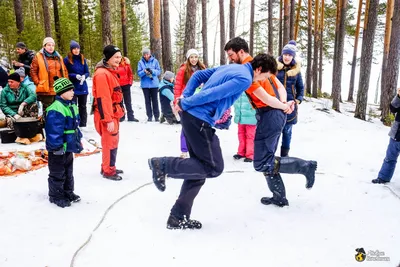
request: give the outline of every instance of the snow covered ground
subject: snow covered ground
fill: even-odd
[[[75,190],[83,200],[64,210],[49,203],[47,193],[47,168],[14,177],[0,178],[0,267],[68,267],[189,266],[355,266],[359,264],[355,259],[356,249],[363,247],[366,252],[378,250],[391,258],[389,262],[364,261],[362,266],[397,266],[400,261],[400,200],[385,186],[371,184],[370,180],[376,177],[384,157],[389,138],[387,134],[390,129],[377,122],[373,123],[356,120],[347,112],[340,114],[333,112],[328,113],[316,110],[327,105],[325,100],[313,100],[300,105],[300,123],[294,127],[293,147],[289,155],[318,161],[318,171],[314,188],[310,190],[305,190],[305,178],[299,175],[283,175],[290,207],[281,208],[261,205],[260,197],[271,195],[262,174],[254,171],[251,164],[233,160],[232,155],[237,152],[237,127],[234,123],[228,131],[218,131],[225,160],[225,172],[218,178],[208,180],[197,198],[193,209],[192,218],[200,220],[203,224],[203,229],[196,231],[172,231],[166,229],[166,220],[183,181],[168,179],[165,193],[160,193],[151,182],[151,175],[146,159],[153,156],[169,156],[180,155],[179,142],[180,126],[146,122],[143,97],[137,85],[133,90],[134,112],[140,123],[122,122],[117,166],[125,171],[122,182],[109,181],[99,176],[101,154],[75,159]],[[99,138],[93,128],[93,118],[89,116],[90,126],[83,132],[86,138]],[[392,185],[400,191],[400,168],[397,169]],[[111,208],[98,228],[94,231],[108,208],[121,197],[131,192]],[[21,146],[1,144],[1,150],[12,150]],[[92,239],[78,253],[73,256],[92,234]],[[342,111],[354,109],[351,105],[343,105]]]

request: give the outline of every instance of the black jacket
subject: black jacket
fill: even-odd
[[[4,88],[4,86],[5,88],[8,82],[8,76],[6,71],[0,66],[0,86]]]
[[[30,76],[30,67],[32,62],[35,55],[33,51],[29,50],[26,50],[26,52],[20,55],[19,56],[17,61],[24,64],[25,71],[25,75],[28,76]],[[19,68],[20,67],[13,66],[13,67],[15,70]]]

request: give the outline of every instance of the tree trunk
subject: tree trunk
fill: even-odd
[[[163,58],[164,71],[168,70],[172,71],[173,69],[172,55],[171,40],[170,23],[169,4],[169,0],[163,0],[163,13],[162,11],[163,17],[163,27],[164,37],[162,41],[162,45],[164,53]]]
[[[148,14],[149,20],[148,18],[149,28],[150,45],[150,49],[152,53],[155,48],[155,43],[154,45],[155,40],[154,33],[154,22],[153,0],[147,0],[148,4]]]
[[[335,83],[334,78],[335,80],[335,76],[334,74],[336,70],[337,58],[338,40],[339,33],[338,35],[340,21],[341,5],[341,1],[343,0],[337,0],[336,16],[335,27],[335,36],[334,45],[333,62],[332,83],[332,87],[333,89],[333,84]],[[333,90],[332,90],[331,95],[334,93]]]
[[[16,20],[16,25],[18,37],[18,40],[21,40],[21,34],[24,29],[24,18],[23,13],[22,0],[14,0],[14,9]]]
[[[296,13],[296,18],[294,31],[294,35],[293,39],[296,40],[297,40],[298,32],[300,17],[300,13],[302,0],[299,0],[298,3],[298,5]]]
[[[127,15],[126,4],[125,0],[120,0],[121,12],[121,17],[122,39],[123,55],[126,57],[128,54],[128,46],[127,27]]]
[[[354,97],[353,99],[354,91],[355,73],[357,62],[357,54],[359,37],[360,27],[361,16],[362,10],[363,0],[359,0],[359,7],[357,17],[357,21],[355,35],[355,40],[353,52],[352,64],[350,80],[349,91],[347,102],[354,102]]]
[[[250,44],[249,51],[250,55],[253,55],[254,43],[254,22],[255,4],[255,0],[251,0],[250,9],[251,7],[250,16],[250,37],[249,35],[250,40]]]
[[[285,0],[280,0],[279,11],[279,41],[278,48],[279,54],[282,50],[283,46],[283,31],[282,33],[283,27],[282,23],[283,21],[283,1]]]
[[[306,92],[311,95],[312,72],[311,74],[312,54],[312,45],[308,45],[307,52],[307,60],[306,79]],[[308,31],[308,44],[312,44],[312,0],[308,0],[308,23],[307,27]]]
[[[206,67],[208,67],[209,63],[208,62],[208,51],[207,28],[207,0],[202,0],[202,34],[203,52],[203,61]]]
[[[184,53],[185,53],[190,49],[191,49],[195,48],[196,24],[196,6],[197,8],[196,0],[187,0],[186,13],[185,35],[184,49]]]
[[[160,0],[154,0],[154,9],[153,13],[154,25],[154,46],[152,51],[152,55],[158,60],[160,61],[161,59],[161,36],[160,17],[161,14],[160,9],[160,4],[161,6]]]
[[[363,35],[362,50],[360,64],[362,67],[360,74],[355,113],[355,117],[364,120],[366,119],[366,111],[367,105],[369,84],[373,52],[375,32],[377,21],[378,10],[379,0],[369,0],[369,6],[367,5],[368,8],[366,12],[366,19],[363,31]]]
[[[235,37],[235,0],[230,0],[230,17],[229,28],[230,26],[229,34],[229,38],[231,39]]]
[[[345,28],[345,24],[347,8],[347,4],[348,0],[342,0],[340,10],[340,18],[339,27],[337,32],[338,34],[337,49],[337,53],[335,57],[337,61],[335,65],[336,67],[333,72],[332,95],[333,104],[332,108],[338,112],[340,112],[341,93],[342,71],[343,54],[344,50]]]
[[[53,4],[53,8],[55,27],[56,39],[57,47],[58,45],[58,50],[62,53],[64,52],[62,39],[61,38],[61,32],[60,19],[58,9],[58,0],[52,0]]]
[[[84,53],[85,51],[85,47],[84,28],[84,13],[83,0],[79,0],[77,1],[78,9],[78,25],[79,41],[81,53]]]
[[[380,102],[380,106],[382,109],[382,114],[381,112],[382,119],[386,118],[389,113],[389,107],[391,99],[392,92],[386,91],[384,90],[390,88],[385,86],[385,82],[387,81],[386,76],[387,64],[387,60],[389,52],[391,32],[392,26],[392,18],[393,14],[394,4],[393,0],[387,0],[386,19],[385,32],[384,43],[384,47],[382,65],[381,93]],[[382,107],[386,106],[386,108]]]
[[[268,0],[268,53],[271,55],[273,55],[273,28],[274,30],[273,23],[273,0]]]
[[[290,17],[289,22],[290,20],[289,29],[289,38],[290,40],[294,40],[294,34],[295,16],[296,11],[295,6],[295,0],[290,0]]]
[[[321,0],[315,0],[314,22],[314,52],[312,70],[313,74],[312,93],[312,97],[317,98],[318,98],[318,70],[319,62],[318,64],[319,46],[319,1]]]
[[[112,44],[112,35],[111,28],[110,15],[110,11],[109,0],[100,0],[100,4],[102,21],[102,39],[103,47]]]
[[[324,17],[325,11],[324,13],[325,7],[325,0],[322,0],[321,5],[321,12],[319,30],[320,30],[319,43],[319,69],[318,88],[318,92],[319,94],[322,90],[322,86],[323,68],[323,42],[324,22]]]
[[[397,14],[392,17],[392,27],[391,32],[389,53],[388,55],[387,62],[390,62],[390,68],[387,68],[385,73],[385,87],[384,91],[389,93],[385,96],[389,97],[389,101],[384,101],[388,103],[383,106],[382,114],[387,112],[389,115],[389,107],[391,98],[396,94],[397,83],[399,74],[400,54],[400,17],[397,15],[400,14],[400,1],[396,0],[394,4],[394,9],[393,14]],[[386,118],[382,116],[382,119]]]
[[[48,0],[42,0],[43,14],[45,30],[45,33],[46,37],[50,37],[52,36],[51,29],[50,15],[49,11]]]
[[[284,0],[284,14],[283,21],[284,19],[283,28],[283,46],[287,44],[289,42],[290,22],[290,1],[288,0]]]
[[[224,6],[224,0],[219,0],[220,22],[220,65],[224,65],[226,64],[226,60],[224,48],[226,42],[225,33],[225,25]],[[255,0],[251,0],[253,1]]]

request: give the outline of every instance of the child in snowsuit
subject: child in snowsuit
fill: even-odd
[[[256,117],[256,111],[252,107],[246,94],[247,93],[243,93],[239,99],[234,103],[234,112],[235,110],[234,122],[238,124],[238,133],[239,145],[237,154],[232,157],[237,160],[243,158],[245,162],[252,162],[254,155],[254,140],[257,122]]]
[[[55,101],[46,109],[47,114],[45,127],[46,135],[46,148],[48,151],[48,160],[49,176],[48,180],[49,190],[49,201],[62,208],[70,206],[72,202],[76,202],[80,201],[80,197],[74,193],[73,160],[73,153],[79,153],[83,150],[81,142],[82,135],[78,127],[80,122],[77,104],[71,101],[74,96],[74,86],[68,79],[55,76],[54,89],[56,93]]]
[[[160,119],[160,123],[162,123],[166,121],[170,124],[178,123],[178,122],[173,112],[171,105],[171,103],[173,103],[174,98],[173,87],[174,77],[174,73],[170,71],[166,71],[163,77],[163,79],[160,83],[159,88],[159,92],[161,107],[162,114]]]

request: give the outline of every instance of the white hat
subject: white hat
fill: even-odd
[[[43,41],[43,46],[47,45],[46,44],[51,42],[51,43],[55,44],[55,42],[53,38],[51,37],[46,37]]]
[[[186,58],[189,59],[190,56],[194,54],[198,56],[199,56],[199,52],[195,49],[189,49],[186,54]]]

